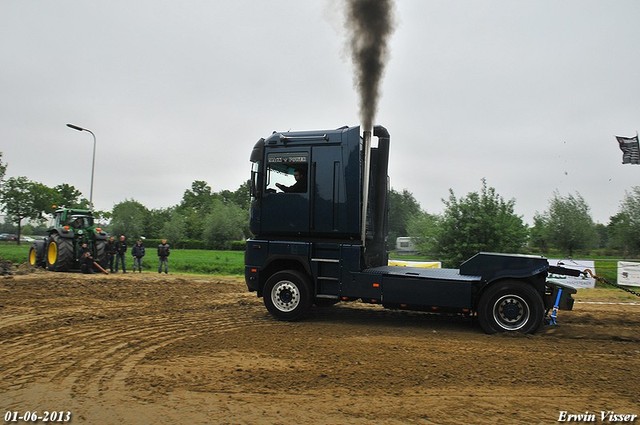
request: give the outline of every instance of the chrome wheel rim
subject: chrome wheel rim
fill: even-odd
[[[271,292],[271,300],[274,306],[279,310],[283,312],[290,312],[296,309],[300,303],[301,295],[297,286],[293,282],[286,280],[277,282]]]
[[[493,316],[496,323],[503,329],[509,331],[515,331],[521,329],[528,322],[531,312],[528,304],[522,297],[511,294],[502,296],[495,302],[493,310]]]

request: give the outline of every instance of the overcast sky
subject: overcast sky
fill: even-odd
[[[177,205],[194,180],[204,180],[216,191],[237,188],[250,174],[249,154],[256,141],[274,131],[321,129],[360,124],[357,93],[353,86],[353,67],[346,52],[341,3],[336,0],[239,0],[219,1],[109,0],[0,0],[0,151],[8,167],[6,177],[23,176],[50,186],[68,182],[89,197],[93,140],[89,133],[68,129],[67,122],[92,130],[98,138],[93,199],[97,209],[108,210],[125,199],[135,199],[151,209]],[[605,223],[617,212],[626,190],[640,183],[640,166],[624,165],[614,135],[633,136],[640,127],[640,2],[636,0],[515,1],[511,0],[397,0],[395,7],[396,27],[389,44],[390,55],[381,86],[381,96],[375,122],[385,126],[391,134],[390,176],[393,189],[411,191],[426,212],[441,213],[450,187],[458,197],[480,189],[482,177],[506,199],[515,199],[515,211],[529,223],[535,213],[545,211],[556,189],[561,196],[580,193],[590,206],[595,221]]]

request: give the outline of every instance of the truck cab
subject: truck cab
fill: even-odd
[[[358,181],[360,176],[360,161],[359,152],[360,136],[357,128],[346,128],[332,131],[285,133],[275,133],[266,139],[259,139],[252,152],[252,203],[250,225],[252,233],[257,236],[307,238],[357,238],[359,230],[357,209],[360,198]],[[279,189],[280,185],[291,187],[295,184],[295,172],[304,175],[306,185],[299,190],[290,192]]]
[[[254,236],[247,241],[245,256],[245,279],[249,290],[262,297],[269,312],[280,321],[302,319],[312,306],[355,300],[382,305],[387,308],[442,312],[456,312],[476,316],[485,332],[536,332],[551,308],[572,308],[571,289],[545,282],[550,266],[544,257],[489,253],[480,253],[462,264],[459,269],[427,269],[388,266],[387,231],[389,178],[387,174],[390,140],[389,132],[382,125],[360,134],[360,126],[327,130],[292,132],[275,132],[257,142],[252,151],[250,230]],[[377,145],[371,146],[371,137],[377,137]]]

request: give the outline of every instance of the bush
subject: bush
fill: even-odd
[[[232,241],[230,246],[230,250],[235,251],[245,251],[246,245],[246,241],[244,240],[240,240],[242,241]]]
[[[174,241],[166,240],[172,249],[206,249],[204,242],[200,240],[185,239],[185,240]],[[156,239],[148,238],[143,241],[144,246],[148,249],[156,249],[159,244],[161,244],[162,239]]]

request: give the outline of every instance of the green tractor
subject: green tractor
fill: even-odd
[[[48,236],[42,240],[35,241],[31,247],[29,253],[28,261],[33,266],[45,267],[52,271],[71,271],[80,269],[80,258],[82,244],[86,242],[95,261],[103,268],[106,264],[106,247],[108,236],[102,229],[94,224],[94,219],[92,210],[61,208],[55,211],[53,225],[48,230]]]

